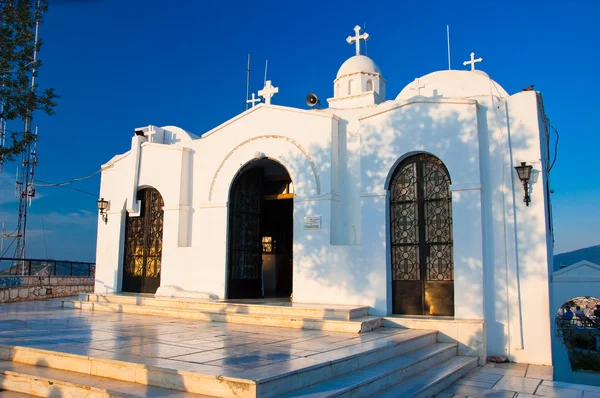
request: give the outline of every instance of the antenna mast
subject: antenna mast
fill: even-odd
[[[268,59],[267,58],[265,65],[264,82],[264,86],[266,86],[267,76],[268,63]]]
[[[367,46],[368,40],[364,40],[365,52],[365,56],[368,56],[368,44]],[[363,31],[366,32],[366,23],[364,23],[363,26]]]
[[[448,61],[448,69],[451,70],[451,65],[450,48],[450,40],[449,25],[447,25],[447,43]]]
[[[248,110],[249,91],[250,85],[250,53],[248,53],[247,73],[246,92],[246,96],[245,109]]]
[[[16,245],[14,257],[20,259],[25,259],[26,255],[26,239],[27,217],[28,208],[31,204],[31,200],[35,195],[35,188],[33,187],[34,175],[34,170],[37,163],[37,156],[35,140],[37,139],[38,129],[36,125],[35,137],[33,146],[28,144],[19,167],[21,172],[17,176],[16,186],[19,198],[19,210],[16,234],[12,237],[16,238]],[[35,83],[39,21],[40,0],[38,0],[36,14],[36,21],[35,36],[31,82],[31,91],[35,90]],[[31,125],[31,113],[25,118],[24,129],[24,134],[29,134],[29,130]],[[22,262],[20,266],[21,275],[25,273],[25,262]]]

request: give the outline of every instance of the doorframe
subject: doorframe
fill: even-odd
[[[263,155],[263,157],[251,159],[240,166],[232,178],[227,191],[226,213],[225,246],[225,252],[224,293],[224,298],[229,300],[230,290],[229,282],[230,266],[229,262],[230,256],[230,247],[231,243],[230,234],[231,223],[229,210],[232,190],[238,177],[246,171],[245,169],[251,164],[260,161],[272,161],[280,165],[286,172],[289,177],[291,182],[294,187],[294,196],[291,198],[292,202],[292,251],[291,255],[292,263],[292,291],[290,297],[293,297],[294,279],[293,271],[294,257],[294,251],[293,249],[295,236],[294,231],[295,224],[294,220],[295,198],[295,193],[296,189],[292,175],[287,166],[277,159]],[[263,277],[261,273],[261,282]]]
[[[386,246],[386,299],[387,303],[386,308],[387,313],[392,316],[396,315],[401,316],[418,316],[420,315],[400,314],[396,314],[392,311],[394,306],[393,287],[392,255],[391,222],[391,195],[390,186],[399,167],[409,158],[423,155],[427,155],[439,160],[444,168],[449,180],[448,189],[450,197],[451,216],[452,218],[451,232],[453,237],[452,242],[452,258],[453,274],[452,285],[456,288],[456,269],[455,264],[456,253],[454,249],[455,245],[454,232],[454,200],[452,194],[452,178],[449,170],[446,164],[441,157],[426,151],[412,151],[406,153],[397,159],[389,170],[384,186],[386,194],[385,210]],[[419,196],[423,196],[423,184],[422,182],[423,172],[422,168],[417,167],[417,198],[418,214],[424,215],[417,220],[419,242],[425,242],[426,231],[425,228],[426,221],[424,217],[425,198],[419,200]],[[422,279],[421,298],[422,306],[421,304],[422,312],[425,307],[425,285],[426,279]],[[454,292],[453,303],[453,316],[456,316],[457,309],[456,294]],[[423,272],[423,266],[421,263],[419,272]],[[419,262],[421,259],[421,252],[419,249]],[[425,269],[425,278],[427,273]]]
[[[116,291],[123,292],[125,269],[126,262],[125,261],[127,246],[128,231],[127,222],[132,215],[130,215],[125,208],[122,212],[122,241],[120,238],[120,261],[119,270],[117,274],[118,288]],[[159,207],[162,212],[161,250],[160,259],[159,283],[158,287],[160,287],[160,283],[162,272],[164,248],[164,237],[165,233],[164,229],[165,225],[164,202],[164,197],[160,191],[153,186],[147,185],[139,186],[135,194],[136,201],[141,201],[138,199],[138,195],[141,191],[150,190],[155,190],[161,198],[162,206]],[[147,269],[147,248],[144,246],[144,261],[142,274],[140,284],[140,293],[143,293],[144,281]],[[146,202],[148,201],[144,200],[140,205],[138,217],[142,217],[142,212],[147,215]],[[144,228],[143,235],[144,244],[146,244],[147,232],[148,234],[147,228]]]

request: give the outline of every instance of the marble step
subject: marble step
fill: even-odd
[[[28,397],[32,396],[43,397],[84,397],[88,398],[105,397],[125,398],[136,397],[145,397],[200,398],[205,396],[185,392],[121,381],[108,378],[88,375],[38,366],[5,361],[0,361],[0,386],[9,392],[6,396],[4,392],[0,392],[0,397]]]
[[[379,328],[381,325],[382,317],[365,316],[349,320],[327,319],[314,318],[289,315],[247,314],[210,312],[202,310],[166,308],[114,303],[104,303],[80,301],[62,301],[62,307],[67,308],[107,312],[111,312],[179,318],[210,322],[221,322],[290,328],[355,333],[367,332]]]
[[[115,355],[115,353],[92,350],[81,351],[78,347],[57,346],[55,351],[44,350],[30,347],[0,346],[0,360],[74,372],[79,374],[104,377],[139,384],[212,396],[234,398],[277,397],[293,390],[297,390],[402,355],[436,344],[437,332],[422,330],[408,330],[402,333],[371,340],[372,334],[362,336],[366,339],[361,345],[342,347],[321,353],[284,362],[242,370],[224,370],[217,367],[171,360],[128,355]]]
[[[414,398],[430,398],[435,396],[447,387],[474,369],[478,366],[478,357],[458,356],[438,365],[424,371],[414,377],[396,384],[388,389],[377,394],[377,398],[395,398],[399,397]]]
[[[345,397],[367,397],[386,389],[423,371],[456,356],[457,352],[457,344],[449,343],[438,343],[395,357],[386,360],[325,381],[300,390],[293,391],[281,396],[289,398],[295,397],[312,398]]]
[[[258,300],[254,303],[248,303],[233,301],[212,301],[189,298],[172,298],[122,294],[116,295],[90,294],[79,294],[79,300],[100,303],[114,303],[130,305],[151,306],[165,308],[188,309],[200,310],[212,313],[223,313],[246,314],[288,315],[327,319],[349,320],[368,315],[369,306],[331,305],[292,303],[283,302],[279,303]]]
[[[28,394],[11,391],[5,390],[0,387],[0,398],[26,398],[37,397],[34,395]]]

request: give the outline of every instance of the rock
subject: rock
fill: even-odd
[[[29,297],[29,290],[26,288],[20,288],[18,291],[18,297],[24,299]]]
[[[508,358],[504,356],[490,356],[486,359],[490,362],[501,363],[508,362]]]

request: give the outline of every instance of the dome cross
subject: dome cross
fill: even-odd
[[[482,57],[475,59],[475,55],[473,51],[470,55],[470,61],[464,61],[463,64],[465,66],[470,64],[471,66],[471,71],[474,71],[475,69],[475,63],[482,62]]]
[[[370,37],[368,33],[360,34],[360,30],[361,30],[360,26],[356,25],[354,28],[355,34],[355,36],[348,36],[346,40],[349,44],[355,43],[356,47],[356,55],[360,55],[360,41],[361,39],[365,41],[367,41]]]

